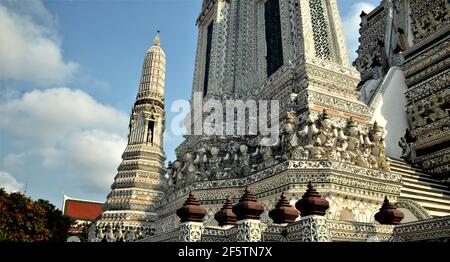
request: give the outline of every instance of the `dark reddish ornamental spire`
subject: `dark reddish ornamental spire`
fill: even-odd
[[[379,212],[375,214],[375,220],[382,224],[395,225],[400,224],[401,220],[404,218],[404,214],[399,210],[392,204],[389,201],[387,197],[386,196],[383,204]]]
[[[233,205],[232,201],[230,197],[228,197],[223,207],[216,213],[214,217],[216,221],[218,221],[219,226],[232,225],[236,225],[237,221],[237,219],[236,215],[232,212]]]
[[[260,219],[260,215],[263,213],[264,209],[262,205],[256,201],[256,199],[252,193],[250,191],[247,186],[245,189],[244,195],[241,198],[238,204],[235,205],[232,209],[237,218],[238,221],[246,219],[254,219],[258,220]]]
[[[182,207],[176,211],[177,216],[181,219],[180,223],[187,222],[203,222],[203,219],[206,215],[206,210],[200,207],[200,203],[196,199],[193,192],[190,192],[188,199],[186,201]]]
[[[273,221],[273,222],[277,224],[281,224],[288,223],[289,224],[294,222],[299,215],[298,211],[293,207],[291,206],[286,198],[284,193],[282,193],[280,198],[274,209],[269,212],[269,216]]]
[[[310,181],[306,192],[302,197],[295,205],[295,206],[300,212],[302,217],[311,215],[315,215],[324,216],[326,212],[326,211],[329,207],[329,204],[327,200],[321,197],[321,196],[313,186]]]

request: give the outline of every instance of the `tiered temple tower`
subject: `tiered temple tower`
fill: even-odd
[[[160,45],[159,34],[155,39],[152,47],[147,50],[143,66],[139,89],[130,118],[129,127],[128,144],[122,156],[123,161],[118,168],[118,172],[111,187],[112,191],[108,196],[101,219],[97,223],[98,231],[109,240],[114,240],[118,237],[123,237],[127,239],[134,239],[143,234],[148,235],[152,233],[152,222],[155,218],[154,205],[160,198],[164,191],[166,186],[164,162],[166,158],[163,148],[164,118],[164,91],[165,69],[165,54]]]
[[[155,224],[158,235],[173,234],[180,222],[174,211],[183,204],[189,191],[196,191],[197,198],[207,211],[205,225],[215,226],[213,216],[222,206],[229,195],[233,203],[237,201],[244,186],[248,185],[265,208],[260,221],[271,224],[268,213],[276,204],[281,190],[285,191],[291,205],[300,198],[309,182],[316,183],[317,189],[331,205],[325,216],[330,220],[359,222],[371,224],[386,196],[406,213],[405,221],[414,221],[448,214],[449,207],[446,196],[441,193],[448,188],[434,181],[439,188],[429,193],[439,197],[439,205],[432,203],[423,208],[417,199],[430,199],[421,180],[412,185],[408,181],[403,184],[403,175],[410,170],[398,169],[398,163],[389,158],[400,156],[398,142],[402,135],[391,127],[406,122],[406,115],[400,101],[406,100],[401,90],[375,100],[385,101],[387,106],[380,110],[361,97],[361,78],[359,72],[350,65],[336,0],[204,0],[197,24],[199,33],[192,92],[193,109],[199,92],[204,102],[212,98],[225,104],[227,99],[256,100],[278,100],[280,104],[280,144],[272,146],[262,146],[260,142],[265,138],[261,134],[225,136],[187,135],[185,140],[176,150],[177,159],[167,167],[171,185],[166,196],[158,203],[156,210],[159,217]],[[197,124],[202,115],[193,113],[190,124]],[[427,194],[427,197],[416,198],[417,194]],[[390,111],[392,105],[396,105],[396,111]],[[388,61],[378,60],[380,66]],[[384,118],[393,115],[399,119]],[[419,187],[415,192],[409,189]]]

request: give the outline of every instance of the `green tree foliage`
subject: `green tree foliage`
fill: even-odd
[[[30,198],[20,193],[7,193],[4,189],[0,188],[0,241],[26,242],[43,241],[61,242],[66,240],[68,236],[68,231],[70,226],[74,221],[70,218],[62,215],[61,211],[57,210],[54,206],[47,201],[41,200],[34,201]]]
[[[45,200],[39,199],[34,203],[44,209],[46,214],[46,228],[50,230],[51,234],[49,241],[56,242],[64,242],[69,236],[68,231],[72,223],[74,222],[73,219],[63,215],[61,211],[55,208],[56,207]]]

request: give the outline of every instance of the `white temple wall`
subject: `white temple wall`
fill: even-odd
[[[383,81],[378,92],[373,99],[371,107],[374,108],[374,112],[372,116],[371,122],[377,121],[379,125],[385,129],[386,156],[400,159],[402,151],[398,144],[400,138],[404,136],[406,129],[409,128],[406,115],[406,106],[407,102],[404,94],[407,90],[404,74],[402,70],[396,67],[392,67]]]

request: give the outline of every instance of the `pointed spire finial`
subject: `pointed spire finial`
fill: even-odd
[[[397,209],[395,205],[390,203],[386,195],[385,198],[381,208],[379,212],[375,214],[375,220],[381,224],[395,225],[400,224],[404,217],[404,213]]]
[[[160,46],[160,38],[159,33],[160,35],[160,31],[158,28],[157,33],[157,34],[154,40],[154,46]]]

